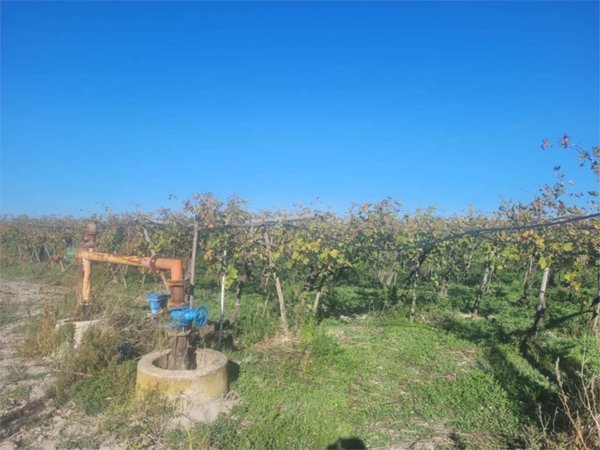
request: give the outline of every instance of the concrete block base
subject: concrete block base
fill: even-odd
[[[185,398],[194,403],[201,403],[224,398],[229,390],[229,379],[227,369],[228,358],[223,354],[209,349],[200,349],[195,352],[195,368],[187,370],[169,370],[160,368],[171,350],[163,350],[150,353],[141,358],[137,367],[136,387],[138,394],[148,391],[157,391],[171,399],[178,399]]]

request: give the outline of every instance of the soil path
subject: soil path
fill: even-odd
[[[51,358],[24,358],[20,356],[28,326],[33,318],[41,314],[47,302],[49,309],[64,299],[65,288],[26,281],[7,280],[0,278],[0,450],[19,448],[51,449],[59,447],[69,447],[72,439],[75,447],[82,436],[91,435],[95,429],[95,425],[84,420],[68,408],[58,409],[48,394],[54,381],[55,367]]]

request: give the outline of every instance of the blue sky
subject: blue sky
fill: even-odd
[[[392,197],[401,199],[407,209],[435,205],[444,213],[458,212],[470,204],[485,211],[494,210],[501,197],[526,201],[542,183],[553,181],[552,167],[560,163],[581,190],[597,186],[595,178],[577,166],[576,155],[558,149],[541,151],[540,139],[568,133],[586,148],[599,143],[599,8],[597,2],[332,3],[81,2],[1,2],[1,212],[15,214],[87,214],[108,207],[116,211],[178,205],[193,193],[210,191],[221,197],[238,193],[255,209],[287,206],[321,197],[324,205],[343,212],[350,203]]]

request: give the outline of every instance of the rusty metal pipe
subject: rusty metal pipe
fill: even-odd
[[[81,305],[88,305],[91,297],[91,261],[87,259],[82,260],[83,270],[83,284]],[[84,238],[84,244],[87,248],[89,252],[93,252],[96,243],[97,231],[96,223],[88,223],[86,226],[86,234]]]
[[[82,299],[81,304],[84,305],[90,304],[89,303],[91,295],[91,261],[88,259],[82,259],[83,273]]]
[[[97,252],[90,252],[84,248],[80,248],[75,256],[79,259],[97,262],[104,262],[125,265],[150,268],[149,262],[150,258],[133,256],[125,256],[113,254]]]
[[[77,253],[76,257],[82,260],[84,271],[84,287],[83,296],[84,302],[89,300],[91,270],[91,266],[90,262],[102,262],[148,268],[152,270],[169,271],[170,275],[168,282],[171,292],[171,298],[169,302],[170,307],[184,306],[185,302],[185,293],[184,264],[182,259],[166,258],[157,256],[149,257],[127,256],[96,252],[88,250],[84,248],[80,248]]]

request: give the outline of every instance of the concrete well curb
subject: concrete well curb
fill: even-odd
[[[161,368],[157,365],[162,358],[169,354],[171,350],[167,349],[150,353],[141,358],[137,367],[136,389],[138,394],[149,391],[157,391],[169,398],[177,399],[184,396],[195,402],[208,401],[223,398],[229,390],[229,379],[227,369],[228,359],[223,353],[208,349],[200,349],[195,352],[196,362],[196,368],[188,370],[169,370]]]

